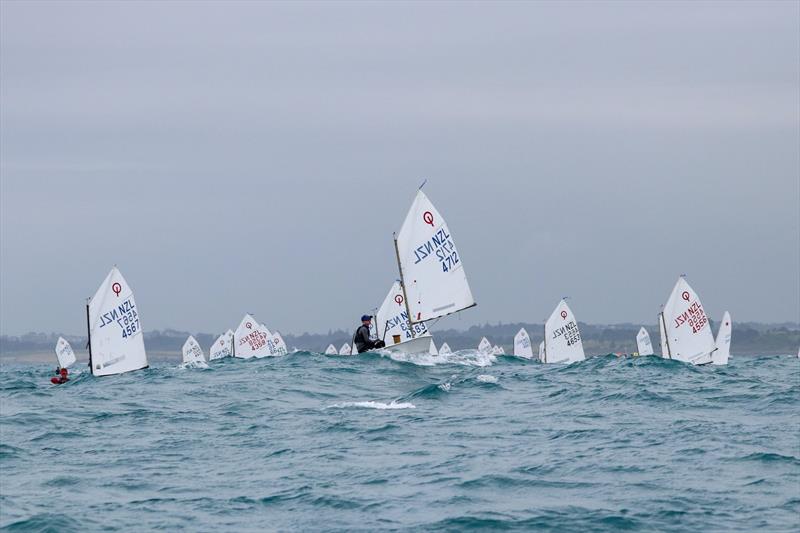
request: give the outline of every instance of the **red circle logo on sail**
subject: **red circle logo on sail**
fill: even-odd
[[[687,292],[689,291],[683,291],[682,295],[681,295],[684,300],[688,302],[690,299],[690,294]]]
[[[404,300],[402,295],[398,295],[400,294],[396,295],[394,299],[397,304],[400,305],[402,304]]]
[[[434,226],[434,218],[433,214],[429,211],[425,211],[423,215],[423,219],[425,223],[429,225]]]
[[[121,292],[122,288],[120,283],[116,282],[112,284],[112,290],[118,297]]]
[[[568,315],[568,313],[566,311],[562,310],[560,314],[560,316],[563,318],[561,319],[566,319]]]

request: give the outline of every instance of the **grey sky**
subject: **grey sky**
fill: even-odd
[[[234,327],[246,311],[285,333],[354,326],[358,315],[378,305],[397,275],[391,233],[399,228],[419,183],[428,177],[427,194],[449,221],[479,306],[441,324],[458,328],[485,321],[542,321],[564,294],[581,322],[652,322],[679,274],[686,273],[714,320],[727,308],[735,320],[799,321],[800,309],[800,3],[776,2],[426,4],[63,2],[0,2],[0,332],[12,335],[32,330],[77,333],[85,329],[83,304],[116,262],[135,290],[145,329],[173,328],[212,332]]]

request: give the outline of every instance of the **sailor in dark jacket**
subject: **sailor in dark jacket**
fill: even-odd
[[[375,348],[381,348],[385,346],[385,343],[381,340],[370,340],[370,327],[372,316],[368,315],[364,315],[361,317],[362,325],[357,329],[353,338],[353,347],[356,348],[358,353],[362,353]]]

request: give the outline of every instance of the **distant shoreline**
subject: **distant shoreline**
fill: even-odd
[[[747,322],[738,323],[734,321],[731,350],[733,356],[746,356],[796,354],[800,345],[800,325],[792,323],[766,324]],[[87,363],[86,337],[54,333],[29,333],[21,336],[0,335],[0,363],[55,363],[54,347],[60,335],[70,342],[80,362]],[[484,335],[492,343],[500,346],[508,353],[513,353],[513,338],[520,328],[526,328],[534,347],[542,340],[543,328],[542,324],[520,323],[498,323],[471,327],[465,330],[431,328],[434,340],[437,346],[446,341],[452,350],[475,349]],[[623,324],[603,325],[579,323],[580,330],[585,352],[588,356],[621,353],[629,354],[637,351],[635,338],[641,325],[635,324]],[[181,347],[191,333],[206,352],[219,335],[166,329],[144,332],[145,347],[151,361],[181,361]],[[337,330],[322,333],[282,334],[291,352],[294,348],[322,353],[329,344],[339,347],[352,341],[352,331]],[[644,325],[655,342],[660,337],[657,325]],[[712,329],[715,333],[719,325],[712,320]],[[655,351],[661,350],[656,344]]]

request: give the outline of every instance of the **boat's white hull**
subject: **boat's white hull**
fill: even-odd
[[[430,344],[432,340],[432,336],[428,335],[426,336],[418,337],[392,345],[388,345],[383,349],[390,352],[411,354],[422,353],[428,354],[430,350]]]
[[[711,353],[704,353],[689,358],[667,357],[662,354],[662,358],[672,359],[697,366],[707,365],[712,363],[713,358]]]

